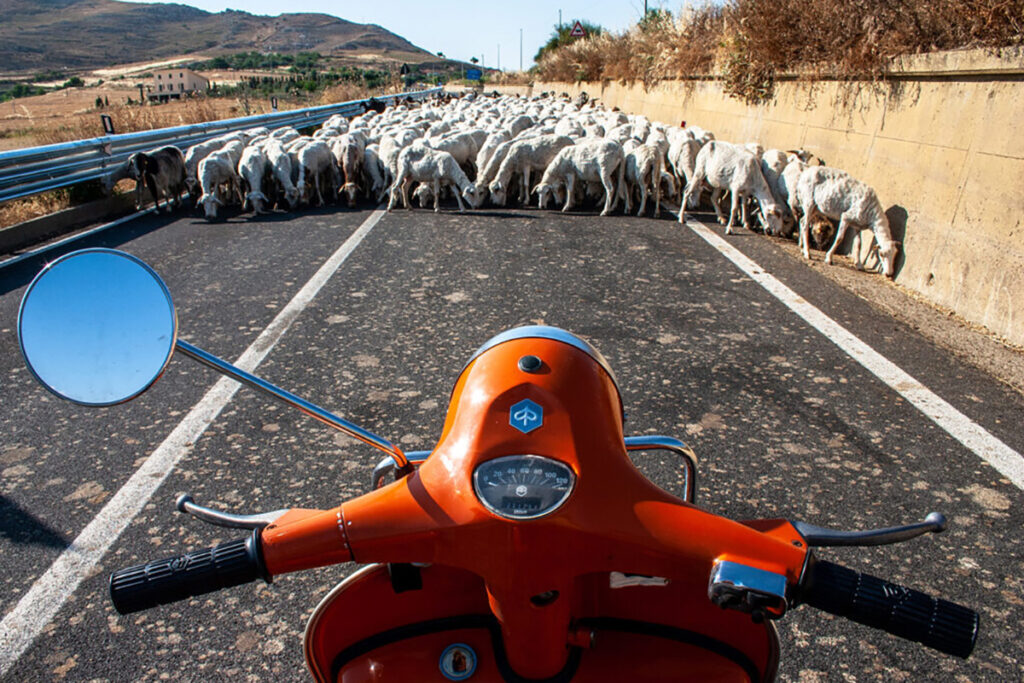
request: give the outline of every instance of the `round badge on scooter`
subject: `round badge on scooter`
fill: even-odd
[[[441,672],[448,680],[457,681],[463,681],[469,679],[475,672],[477,665],[477,657],[475,651],[469,646],[462,643],[456,643],[447,647],[442,654],[439,663]]]

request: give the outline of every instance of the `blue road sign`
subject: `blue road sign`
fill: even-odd
[[[470,80],[480,80],[482,76],[482,71],[479,69],[467,69],[466,72],[466,78]]]
[[[536,403],[528,399],[524,399],[510,407],[510,425],[524,433],[528,433],[543,425],[543,408]]]

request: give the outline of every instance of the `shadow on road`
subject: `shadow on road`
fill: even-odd
[[[29,513],[23,510],[16,504],[0,494],[0,535],[15,544],[32,545],[39,545],[54,548],[63,549],[68,547],[70,543],[63,535]]]

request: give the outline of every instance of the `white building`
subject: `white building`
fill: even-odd
[[[172,68],[153,72],[153,78],[148,98],[152,102],[167,102],[173,99],[180,99],[186,95],[208,90],[210,85],[209,80],[186,68]]]

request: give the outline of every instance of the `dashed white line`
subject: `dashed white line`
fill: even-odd
[[[144,506],[178,463],[231,399],[241,385],[223,376],[193,408],[40,578],[32,586],[0,623],[0,676],[4,675],[32,643],[80,584],[93,570],[115,541]],[[269,353],[299,315],[383,216],[385,211],[375,210],[322,266],[238,359],[234,364],[251,373]]]
[[[1024,489],[1024,457],[948,403],[921,383],[794,292],[760,266],[707,227],[692,219],[687,219],[687,226],[785,305],[919,410],[968,449],[992,466],[1020,489]]]

